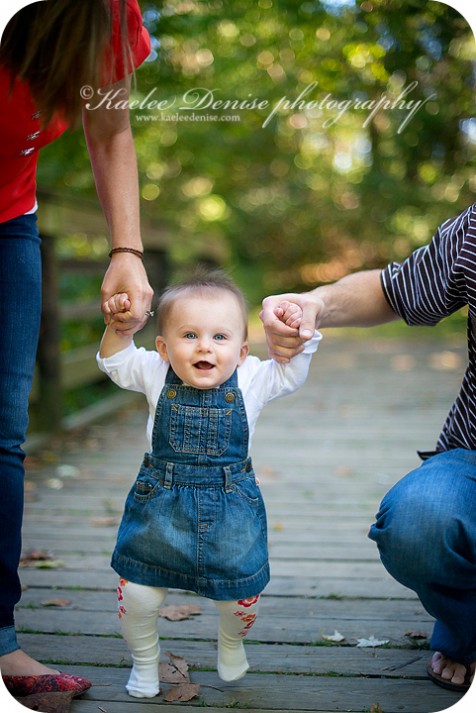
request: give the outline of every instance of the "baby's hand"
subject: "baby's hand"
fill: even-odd
[[[298,329],[301,323],[303,312],[301,307],[294,303],[283,300],[275,310],[276,315],[283,323],[292,328]]]
[[[131,301],[130,301],[127,293],[116,293],[105,302],[104,305],[109,316],[109,320],[108,323],[114,322],[115,315],[126,312],[130,309],[131,305]]]

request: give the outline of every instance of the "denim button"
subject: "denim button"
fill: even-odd
[[[227,403],[231,403],[235,400],[235,396],[232,392],[228,392],[225,396],[225,400]]]
[[[172,399],[176,397],[176,390],[174,389],[169,389],[167,392],[167,398]]]

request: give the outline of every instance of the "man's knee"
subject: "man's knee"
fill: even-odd
[[[383,500],[375,522],[370,529],[369,537],[377,543],[382,561],[392,575],[401,580],[417,576],[420,579],[432,579],[443,555],[451,545],[448,538],[451,515],[442,505],[441,499],[428,496],[422,497],[422,493],[412,488],[399,488],[398,484]]]

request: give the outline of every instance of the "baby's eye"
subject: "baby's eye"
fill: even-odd
[[[221,341],[226,339],[226,336],[223,334],[219,333],[214,336],[214,340]]]
[[[189,340],[196,339],[196,334],[192,332],[189,332],[184,335],[185,339],[191,339]]]

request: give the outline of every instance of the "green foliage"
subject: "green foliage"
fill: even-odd
[[[141,3],[153,41],[154,59],[138,69],[133,98],[140,104],[130,110],[139,161],[143,212],[167,225],[172,259],[175,265],[202,260],[219,263],[232,270],[254,304],[268,292],[287,289],[305,289],[358,269],[380,266],[392,259],[402,259],[415,247],[429,240],[438,224],[475,201],[473,94],[474,37],[464,18],[446,4],[416,0],[313,1],[270,0],[223,2],[219,0],[165,0]],[[81,193],[95,193],[83,139],[75,131],[48,149],[41,163],[41,185]],[[372,111],[382,100],[388,100],[387,108]]]

